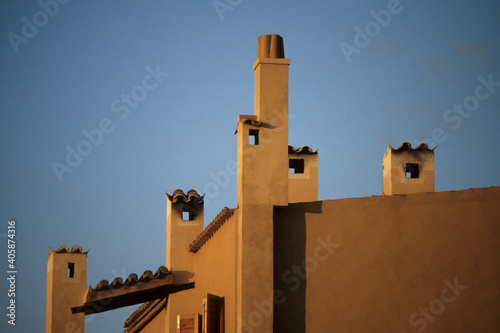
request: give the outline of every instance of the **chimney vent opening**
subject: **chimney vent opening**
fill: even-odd
[[[415,178],[419,178],[419,165],[416,163],[406,163],[405,174],[406,178],[415,179]]]
[[[289,173],[292,174],[303,174],[304,172],[304,159],[289,159]]]
[[[73,278],[74,276],[74,263],[69,262],[68,265],[68,278]]]
[[[259,130],[255,129],[250,129],[249,132],[249,144],[252,145],[259,145]]]
[[[189,208],[188,207],[184,207],[182,208],[181,217],[183,221],[193,221],[195,217],[195,213]]]

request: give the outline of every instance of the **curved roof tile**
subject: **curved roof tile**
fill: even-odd
[[[132,286],[137,283],[139,279],[138,280],[138,275],[134,273],[131,273],[127,278],[124,283],[126,285]]]
[[[263,126],[261,125],[264,124],[260,121],[251,119],[247,119],[242,123],[251,125],[257,127]]]
[[[176,203],[180,202],[199,205],[203,205],[204,197],[204,195],[200,196],[196,191],[192,189],[187,192],[187,194],[185,194],[182,190],[178,189],[174,190],[172,195],[169,195],[166,190],[165,193],[166,195],[172,203]]]
[[[308,145],[297,148],[292,147],[294,146],[289,145],[288,148],[288,153],[291,154],[309,154],[307,155],[317,154],[319,150],[313,151]]]
[[[94,288],[90,287],[93,291],[97,291],[121,288],[125,286],[132,286],[139,282],[148,282],[155,279],[162,279],[172,273],[164,266],[160,266],[154,275],[151,270],[146,270],[138,279],[138,275],[134,273],[130,274],[125,281],[120,277],[115,278],[110,284],[107,279],[101,280]]]
[[[429,146],[425,143],[420,143],[416,148],[412,148],[411,144],[408,142],[404,142],[397,148],[393,148],[393,147],[389,145],[388,150],[391,150],[397,152],[401,152],[409,150],[414,151],[418,150],[421,151],[427,151],[431,152],[435,150],[436,149],[438,145],[437,145],[433,148],[429,148]]]
[[[52,253],[74,253],[87,254],[90,250],[90,249],[86,251],[82,251],[82,247],[79,245],[74,245],[70,250],[68,245],[64,244],[57,249],[59,250],[55,250],[50,247],[49,250]]]

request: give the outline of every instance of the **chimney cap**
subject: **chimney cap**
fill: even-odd
[[[204,199],[204,195],[200,196],[194,189],[189,190],[186,194],[181,190],[179,189],[175,189],[177,190],[174,190],[172,195],[168,194],[166,190],[165,193],[168,198],[171,202],[175,204],[181,202],[186,204],[190,204],[195,206],[198,208],[202,208],[203,206]]]
[[[280,35],[274,34],[267,35],[262,35],[258,38],[257,53],[257,59],[262,58],[285,58],[284,51],[284,46],[283,39]]]
[[[65,245],[61,245],[57,250],[55,250],[50,247],[49,248],[50,253],[59,253],[86,254],[91,250],[84,251],[82,250],[82,246],[78,245],[74,245],[70,250],[68,245],[64,244]]]
[[[397,148],[395,148],[390,145],[388,147],[387,151],[401,152],[408,151],[421,151],[432,152],[436,149],[438,145],[437,144],[434,148],[430,148],[426,143],[421,143],[416,146],[418,147],[413,148],[409,142],[404,142]]]

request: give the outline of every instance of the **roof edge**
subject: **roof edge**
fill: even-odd
[[[166,305],[167,298],[162,298],[164,299],[159,299],[151,301],[145,302],[134,311],[126,320],[123,327],[123,328],[127,329],[123,332],[128,332],[136,327],[143,320],[151,313],[153,314],[153,319]]]
[[[215,233],[227,220],[233,216],[236,209],[229,209],[228,207],[224,207],[221,211],[205,229],[188,247],[190,252],[196,253]]]

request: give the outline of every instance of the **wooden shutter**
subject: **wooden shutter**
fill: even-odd
[[[201,329],[200,320],[201,318],[199,314],[191,314],[187,315],[178,315],[177,318],[177,333],[200,333],[200,327]]]
[[[204,303],[203,328],[204,328],[203,333],[225,333],[224,316],[224,299],[225,298],[210,294],[205,294],[204,296],[203,305]]]

